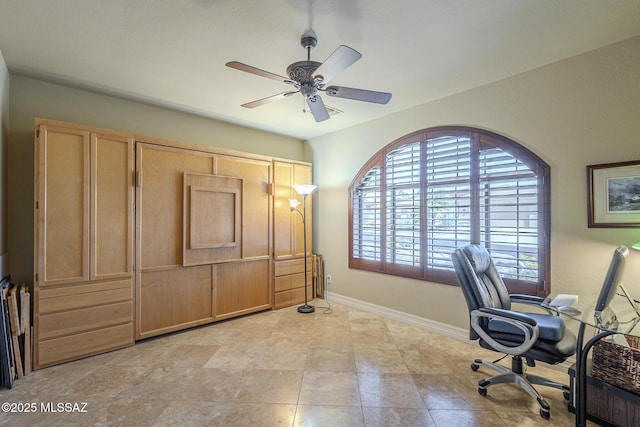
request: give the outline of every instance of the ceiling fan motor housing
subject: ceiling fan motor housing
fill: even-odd
[[[317,68],[322,64],[315,61],[299,61],[292,64],[287,67],[287,73],[291,80],[299,83],[301,91],[305,96],[313,96],[318,89],[317,82],[314,81],[313,74]]]
[[[302,34],[301,39],[301,44],[305,49],[309,49],[314,48],[317,44],[317,38],[316,34],[313,29],[309,28]]]

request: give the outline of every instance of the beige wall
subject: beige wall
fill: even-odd
[[[460,288],[348,269],[348,186],[363,164],[384,145],[412,131],[439,125],[465,125],[488,129],[507,136],[532,150],[551,165],[552,202],[551,263],[552,293],[580,293],[597,292],[613,251],[618,244],[630,245],[640,240],[640,229],[587,229],[586,180],[586,165],[640,159],[640,36],[626,41],[414,108],[362,125],[310,140],[314,153],[315,181],[319,186],[314,205],[315,250],[325,255],[325,274],[331,274],[334,282],[327,288],[331,292],[455,326],[468,327],[466,306]],[[625,285],[640,298],[640,252],[632,251],[626,271]]]
[[[367,159],[389,142],[412,131],[438,125],[467,125],[488,129],[508,136],[535,152],[552,166],[552,293],[575,293],[596,292],[615,245],[640,241],[640,229],[588,229],[586,225],[586,165],[640,159],[640,37],[630,40],[430,103],[381,119],[309,141],[311,147],[297,140],[161,108],[65,87],[20,76],[11,75],[10,125],[4,103],[0,119],[4,131],[2,147],[6,147],[6,129],[10,128],[8,145],[9,175],[8,251],[11,255],[11,274],[18,280],[30,281],[33,267],[33,123],[36,116],[144,134],[183,141],[307,161],[313,156],[315,172],[314,181],[320,188],[314,195],[314,249],[325,256],[325,271],[334,277],[328,291],[459,327],[467,327],[467,311],[460,289],[455,287],[348,269],[347,216],[347,189],[352,179]],[[640,253],[634,252],[630,255],[625,284],[640,297]],[[9,95],[8,74],[3,79],[0,63],[0,92],[3,100]],[[7,241],[4,231],[0,236],[0,245]]]
[[[8,272],[7,233],[7,171],[8,157],[7,153],[9,133],[9,124],[10,120],[9,109],[10,94],[9,87],[9,73],[1,52],[0,53],[0,276],[5,276]]]
[[[11,115],[8,153],[9,189],[8,245],[10,256],[10,270],[14,280],[32,282],[33,268],[33,159],[34,117],[40,117],[129,132],[179,141],[303,161],[312,160],[304,141],[176,111],[41,81],[12,74],[10,107]]]

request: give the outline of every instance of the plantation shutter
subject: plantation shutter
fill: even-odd
[[[529,281],[538,281],[538,251],[538,178],[531,169],[509,153],[498,148],[490,148],[480,152],[479,186],[480,190],[480,243],[489,249],[498,270],[503,277]]]
[[[364,165],[351,185],[349,267],[454,285],[458,284],[450,256],[456,248],[473,243],[487,247],[510,292],[546,296],[549,292],[549,198],[549,166],[527,148],[498,134],[478,129],[454,126],[427,129],[407,135],[382,149]]]
[[[431,137],[427,140],[426,149],[426,232],[427,236],[426,251],[426,260],[427,268],[453,270],[451,255],[456,247],[469,244],[471,240],[471,141],[469,136],[456,136],[446,135],[437,137]]]
[[[373,167],[365,176],[352,194],[352,221],[353,227],[352,236],[352,245],[353,257],[365,260],[377,261],[381,261],[381,191],[380,187],[381,175],[380,167]]]
[[[386,254],[386,262],[400,265],[415,266],[419,267],[421,263],[421,246],[420,183],[421,179],[420,168],[420,142],[416,142],[401,147],[388,154],[386,158]]]

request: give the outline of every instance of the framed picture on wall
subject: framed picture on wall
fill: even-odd
[[[640,227],[640,160],[587,166],[588,206],[588,227],[627,227],[631,228]]]

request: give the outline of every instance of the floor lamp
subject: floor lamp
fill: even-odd
[[[310,194],[318,187],[314,185],[295,185],[291,186],[303,197],[303,210],[301,213],[296,207],[301,203],[296,199],[289,199],[290,203],[290,208],[292,212],[295,211],[301,215],[303,228],[304,266],[304,297],[305,295],[304,305],[298,306],[298,312],[303,313],[311,313],[315,311],[314,307],[308,304],[307,267],[307,244],[306,213],[306,197]]]

